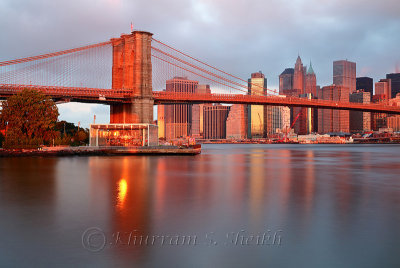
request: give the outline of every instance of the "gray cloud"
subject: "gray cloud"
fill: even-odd
[[[77,0],[62,1],[46,0],[1,0],[0,5],[0,61],[64,49],[107,40],[112,37],[117,37],[123,32],[129,32],[131,20],[135,23],[135,27],[153,32],[156,38],[243,78],[248,78],[251,72],[262,70],[268,78],[269,87],[278,88],[278,75],[287,67],[293,67],[298,52],[306,65],[311,59],[319,84],[323,86],[332,83],[332,60],[347,59],[357,62],[357,74],[370,76],[377,80],[384,77],[386,73],[393,72],[396,64],[400,62],[398,47],[400,43],[400,2],[395,0],[370,1],[360,0],[311,0],[305,1],[249,0],[172,0],[168,1],[152,0],[91,0],[87,1]]]

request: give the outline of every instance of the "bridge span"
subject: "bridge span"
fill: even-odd
[[[246,105],[266,105],[296,107],[307,107],[321,109],[330,109],[347,110],[393,114],[400,114],[400,107],[378,104],[368,104],[344,102],[338,102],[314,99],[310,100],[305,98],[276,96],[272,95],[266,96],[235,94],[210,94],[188,93],[180,93],[160,91],[152,91],[152,97],[155,104],[201,103],[245,104]],[[37,90],[51,97],[57,102],[70,102],[93,103],[111,105],[115,103],[122,103],[131,104],[137,99],[141,98],[140,94],[132,94],[133,91],[128,89],[123,90],[71,87],[58,87],[48,86],[0,84],[0,99],[4,99],[21,91],[26,88]]]

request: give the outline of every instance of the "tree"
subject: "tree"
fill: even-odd
[[[39,91],[24,89],[22,92],[10,97],[4,102],[0,116],[0,123],[6,130],[4,148],[36,148],[42,144],[50,144],[56,136],[56,133],[54,129],[59,113],[56,105],[51,98],[44,95]]]
[[[4,135],[2,135],[4,134],[0,132],[0,148],[1,148],[5,139]]]
[[[55,130],[56,130],[58,134],[56,139],[55,140],[55,145],[61,145],[80,146],[85,145],[89,143],[89,130],[84,128],[81,128],[72,123],[64,121],[60,121],[56,123]]]

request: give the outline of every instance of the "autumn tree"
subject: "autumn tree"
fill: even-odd
[[[89,143],[89,130],[84,128],[81,128],[72,123],[64,121],[60,121],[56,123],[55,130],[57,131],[58,135],[56,139],[55,140],[55,145],[61,145],[80,146],[85,145]]]
[[[0,146],[1,148],[5,139],[4,135],[0,132]]]
[[[23,91],[8,98],[3,104],[0,116],[0,123],[6,130],[5,141],[3,145],[4,148],[36,148],[42,144],[51,144],[52,141],[56,134],[54,129],[59,113],[56,105],[51,98],[44,95],[40,92],[33,90],[24,89]]]

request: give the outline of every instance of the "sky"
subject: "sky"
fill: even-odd
[[[106,41],[121,34],[130,32],[130,23],[134,22],[134,28],[152,32],[155,38],[175,47],[241,78],[247,79],[252,72],[262,71],[268,79],[268,88],[277,89],[279,85],[278,75],[286,68],[293,67],[299,53],[306,66],[311,61],[317,77],[317,84],[324,86],[332,83],[332,61],[346,59],[357,63],[357,76],[371,76],[375,82],[400,68],[400,0],[382,0],[378,1],[362,0],[194,0],[37,0],[0,0],[0,61],[36,55]],[[60,119],[82,124],[88,127],[96,113],[97,123],[109,123],[109,110],[108,106],[74,103],[59,105]]]

